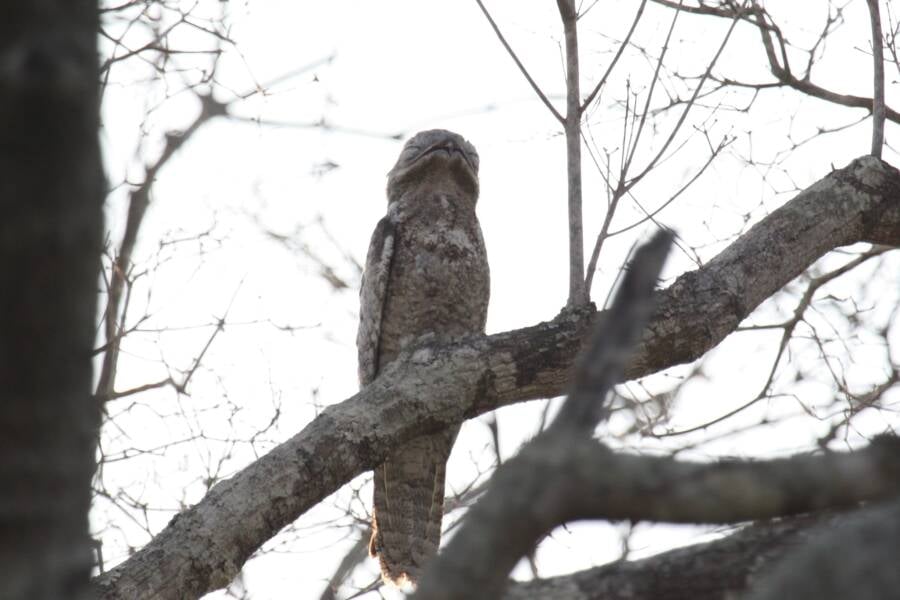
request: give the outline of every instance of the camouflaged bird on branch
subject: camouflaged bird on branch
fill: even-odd
[[[429,130],[418,133],[406,143],[394,167],[389,171],[387,188],[388,204],[387,214],[377,225],[369,247],[362,283],[360,321],[357,342],[359,357],[359,376],[362,387],[374,380],[383,366],[395,358],[404,347],[425,335],[432,335],[438,343],[484,331],[489,295],[489,270],[483,239],[475,211],[479,188],[478,179],[479,158],[474,146],[457,134],[444,130]],[[436,554],[440,542],[446,464],[459,426],[416,438],[393,450],[374,472],[373,532],[369,552],[379,558],[384,579],[399,585],[415,582],[426,562]]]

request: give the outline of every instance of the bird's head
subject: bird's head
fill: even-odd
[[[473,145],[457,133],[440,129],[420,131],[406,142],[395,165],[388,174],[387,190],[389,203],[396,201],[408,190],[426,184],[442,187],[449,185],[457,186],[462,192],[477,198],[478,192],[478,180],[479,156]]]

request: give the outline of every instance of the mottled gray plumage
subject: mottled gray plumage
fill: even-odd
[[[409,343],[426,334],[434,334],[434,344],[484,331],[489,293],[489,271],[483,239],[475,211],[478,194],[478,156],[473,146],[459,135],[445,130],[422,131],[408,141],[387,178],[388,213],[377,225],[369,247],[361,291],[360,325],[357,339],[360,383],[364,386]],[[384,579],[398,584],[416,580],[423,565],[436,553],[440,539],[446,462],[459,427],[417,438],[394,450],[374,472],[373,532],[369,552],[379,558]]]

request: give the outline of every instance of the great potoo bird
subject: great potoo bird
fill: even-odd
[[[407,345],[426,334],[437,344],[484,331],[489,295],[489,270],[483,238],[475,211],[479,188],[478,176],[479,158],[474,146],[459,135],[443,129],[419,132],[406,143],[394,167],[389,171],[387,187],[387,215],[377,224],[369,247],[361,289],[361,314],[357,341],[360,384],[366,385]],[[379,558],[384,579],[397,584],[416,581],[424,564],[436,554],[440,540],[446,464],[459,426],[416,438],[393,451],[374,472],[373,534],[370,543],[370,554]]]

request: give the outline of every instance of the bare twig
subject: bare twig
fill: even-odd
[[[764,83],[756,84],[739,82],[728,78],[721,78],[726,84],[759,89],[779,87],[789,87],[812,97],[843,106],[862,108],[871,111],[873,107],[873,99],[849,94],[840,94],[812,82],[808,75],[799,77],[792,72],[786,59],[787,51],[780,29],[773,23],[764,8],[755,3],[741,14],[741,10],[735,3],[727,3],[719,7],[704,5],[693,7],[683,6],[672,0],[653,0],[653,2],[671,8],[679,7],[681,11],[730,19],[739,18],[758,28],[770,67],[770,71],[776,80],[775,84]],[[885,105],[885,119],[900,124],[900,112]],[[779,47],[777,51],[770,35],[774,35],[779,42]]]
[[[650,87],[647,93],[643,110],[640,114],[638,125],[632,139],[629,140],[624,158],[620,180],[624,182],[636,152],[646,121],[647,117],[650,113],[649,108],[657,85],[660,80],[660,71],[662,67],[664,59],[670,46],[670,42],[679,16],[681,12],[679,8],[675,8],[675,12],[670,24],[650,83]],[[696,94],[702,86],[702,82],[698,85]],[[683,114],[682,118],[686,115],[687,109]]]
[[[687,117],[708,78],[730,39],[735,27],[739,21],[741,13],[739,12],[732,20],[731,24],[716,52],[696,87],[670,134],[657,153],[644,168],[641,172],[630,179],[623,186],[625,191],[630,190],[658,164],[668,149]],[[627,170],[637,144],[637,140],[635,140],[626,168],[622,174],[623,182],[627,175]],[[648,107],[644,107],[646,115]],[[656,74],[653,79],[656,80]]]
[[[114,396],[115,376],[122,336],[122,332],[125,328],[125,315],[122,309],[122,293],[126,284],[127,274],[132,263],[132,255],[145,214],[150,202],[150,191],[159,172],[182,146],[208,121],[214,117],[224,115],[226,110],[224,105],[216,101],[210,96],[201,96],[201,111],[184,132],[168,133],[162,153],[155,163],[146,169],[143,181],[130,193],[129,206],[125,230],[111,272],[106,311],[104,317],[104,333],[108,348],[103,358],[95,394],[100,398],[109,398]]]
[[[643,13],[647,0],[642,0],[631,26],[627,34],[620,44],[618,50],[601,78],[592,91],[582,103],[581,110],[584,111],[593,101],[606,82],[612,70],[619,60],[630,40]],[[579,18],[585,14],[588,8],[579,15]]]
[[[677,430],[650,434],[656,438],[670,437],[683,435],[706,429],[718,423],[722,422],[747,409],[767,397],[780,363],[797,326],[803,319],[806,312],[812,305],[813,299],[817,291],[826,284],[851,271],[871,258],[876,257],[891,249],[887,246],[875,246],[854,259],[834,270],[812,279],[799,300],[791,318],[784,322],[774,325],[738,328],[743,331],[779,328],[783,329],[778,349],[767,377],[759,392],[750,400],[723,414],[695,426]]]
[[[589,295],[598,260],[605,240],[612,235],[609,230],[620,200],[659,163],[683,125],[713,68],[725,47],[738,20],[740,13],[735,16],[727,33],[696,87],[692,96],[687,102],[678,120],[662,146],[656,154],[640,173],[629,179],[628,176],[647,117],[650,113],[650,105],[656,85],[660,78],[660,73],[679,14],[679,2],[667,33],[656,67],[643,109],[638,120],[637,128],[632,130],[633,137],[623,142],[623,148],[627,148],[623,158],[618,184],[615,185],[601,228],[592,250],[585,279],[586,290]],[[692,183],[706,168],[723,146],[720,145],[700,171],[688,184]],[[606,182],[612,188],[612,182]]]
[[[337,591],[343,583],[357,566],[365,560],[368,555],[368,545],[370,536],[367,531],[363,531],[356,542],[347,552],[332,576],[326,588],[320,596],[320,600],[335,600],[337,597]]]
[[[500,41],[536,94],[560,124],[565,124],[565,119],[553,105],[531,76],[516,54],[508,43],[490,14],[481,0],[475,0],[480,8]]]
[[[95,393],[97,399],[108,399],[122,396],[114,390],[121,341],[129,330],[126,326],[127,311],[127,295],[122,296],[128,285],[128,275],[132,265],[132,256],[145,215],[150,203],[151,190],[160,172],[181,147],[206,123],[216,117],[223,116],[242,119],[231,114],[230,107],[292,77],[333,61],[335,55],[329,55],[281,75],[261,86],[257,85],[239,94],[230,102],[220,102],[214,98],[212,92],[197,95],[202,109],[194,120],[184,131],[175,131],[167,133],[162,154],[152,165],[146,167],[143,179],[129,194],[129,206],[124,233],[113,261],[107,291],[107,304],[103,319],[105,349]],[[325,130],[340,130],[324,121],[311,125]],[[211,72],[215,73],[215,63]]]

